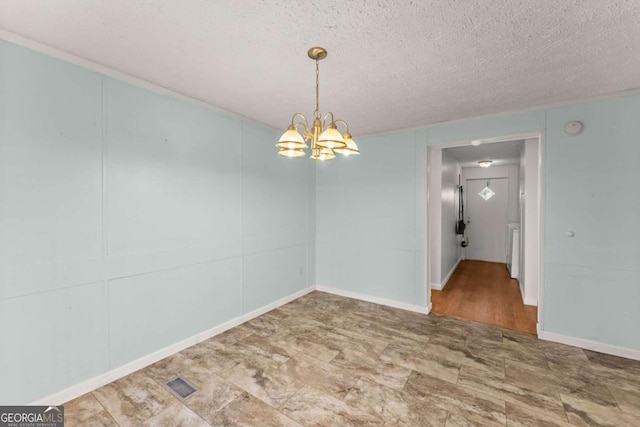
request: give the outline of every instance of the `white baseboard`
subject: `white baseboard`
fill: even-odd
[[[537,300],[535,297],[529,298],[525,297],[523,300],[524,305],[533,306],[537,306]]]
[[[275,301],[257,309],[178,342],[147,355],[100,375],[35,401],[31,405],[59,405],[81,396],[98,388],[132,373],[196,344],[208,339],[225,331],[292,301],[315,290],[314,285]]]
[[[603,343],[580,338],[573,337],[555,333],[538,330],[538,338],[545,340],[582,348],[608,354],[636,360],[640,360],[640,350],[635,350]]]
[[[524,304],[526,305],[524,296],[525,294],[524,289],[524,285],[520,278],[516,278],[517,281],[518,279],[518,284],[520,291],[521,296]]]
[[[370,302],[391,307],[428,315],[431,310],[431,304],[427,307],[405,303],[384,298],[372,296],[330,287],[320,285],[316,285],[316,290],[359,300]]]
[[[459,258],[452,268],[451,268],[449,272],[445,278],[442,283],[431,283],[431,289],[436,290],[443,290],[451,277],[459,265],[459,264],[463,258]]]
[[[301,297],[315,290],[321,291],[347,297],[428,315],[431,310],[431,304],[427,307],[416,305],[320,285],[315,285],[297,292],[202,332],[100,375],[35,401],[31,405],[59,405],[76,398],[152,364],[162,359],[203,341]],[[640,360],[640,350],[634,350],[579,338],[538,330],[538,337],[542,339],[618,356],[636,360]]]

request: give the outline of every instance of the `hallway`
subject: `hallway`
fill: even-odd
[[[521,296],[518,281],[510,278],[505,264],[470,260],[462,260],[443,291],[432,290],[432,309],[434,313],[445,315],[461,319],[475,321],[514,330],[535,334],[537,319],[537,307],[524,305]]]

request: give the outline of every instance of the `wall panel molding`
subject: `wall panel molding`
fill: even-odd
[[[106,276],[108,280],[172,269],[185,267],[191,265],[242,256],[241,241],[237,240],[215,242],[217,243],[209,245],[174,249],[134,254],[113,255],[106,258]]]

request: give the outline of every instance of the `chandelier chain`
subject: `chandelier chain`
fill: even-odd
[[[320,120],[319,99],[319,61],[320,60],[316,59],[316,108],[314,113],[316,118]]]

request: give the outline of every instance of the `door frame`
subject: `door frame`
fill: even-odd
[[[538,246],[536,263],[538,276],[537,297],[537,333],[544,331],[543,323],[544,287],[544,227],[545,223],[544,212],[545,189],[544,172],[545,145],[544,130],[539,131],[490,137],[473,138],[448,142],[440,142],[429,143],[426,148],[425,200],[426,204],[426,218],[425,237],[427,237],[425,252],[426,305],[431,311],[431,288],[432,254],[437,250],[441,250],[441,239],[430,239],[431,236],[440,236],[441,234],[432,228],[433,216],[439,216],[437,211],[441,211],[441,199],[430,193],[439,189],[430,189],[432,181],[438,183],[441,191],[441,178],[433,177],[434,170],[431,166],[432,154],[433,149],[439,149],[472,145],[471,140],[480,140],[484,143],[491,143],[511,141],[516,140],[537,139],[538,150],[537,157],[537,216],[536,220],[538,232],[537,240]]]

